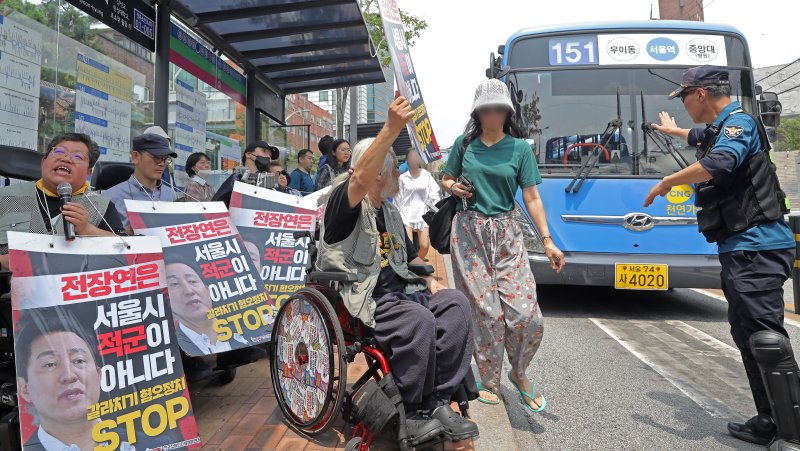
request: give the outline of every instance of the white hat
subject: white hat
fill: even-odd
[[[507,107],[513,112],[515,111],[508,88],[506,84],[497,79],[489,79],[484,81],[476,88],[474,101],[472,107],[472,113],[481,107],[493,105],[501,105]]]
[[[145,129],[143,134],[154,134],[162,137],[165,138],[171,142],[171,139],[169,135],[159,126],[152,126]]]

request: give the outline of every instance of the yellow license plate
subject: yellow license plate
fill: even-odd
[[[653,290],[668,290],[668,265],[664,264],[647,264],[625,263],[616,263],[615,268],[615,288],[620,289]]]

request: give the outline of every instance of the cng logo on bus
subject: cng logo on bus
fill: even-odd
[[[647,45],[646,50],[651,57],[659,61],[669,61],[674,59],[678,56],[679,50],[679,46],[672,39],[664,37],[658,37],[651,40]]]
[[[674,186],[667,195],[666,197],[669,203],[676,204],[681,204],[689,200],[693,196],[694,192],[693,188],[689,185],[686,184],[682,185]]]

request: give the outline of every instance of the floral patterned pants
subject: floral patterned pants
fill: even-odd
[[[520,379],[525,378],[525,372],[540,345],[543,334],[543,319],[538,306],[535,281],[530,268],[523,242],[522,228],[510,212],[490,217],[474,211],[460,211],[455,216],[452,227],[451,249],[456,287],[462,291],[470,301],[473,314],[475,348],[474,355],[484,387],[499,394],[504,347],[507,352],[514,376]]]

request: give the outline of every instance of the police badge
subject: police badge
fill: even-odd
[[[724,133],[726,137],[733,139],[740,137],[743,133],[743,128],[739,126],[731,125],[733,126],[725,126],[724,129]]]

